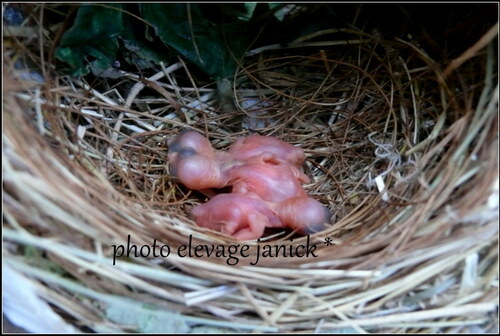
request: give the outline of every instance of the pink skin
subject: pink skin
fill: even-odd
[[[285,226],[290,228],[302,234],[308,234],[322,230],[324,228],[324,224],[329,222],[331,217],[329,211],[317,201],[307,196],[298,179],[291,165],[284,163],[272,163],[272,160],[265,160],[269,157],[266,153],[262,155],[248,159],[246,164],[232,169],[228,172],[230,177],[229,184],[233,185],[232,192],[241,193],[251,193],[256,195],[261,199],[267,202],[269,207],[279,216]]]
[[[201,155],[208,157],[213,159],[215,155],[215,151],[212,146],[208,139],[204,137],[200,134],[194,131],[183,131],[173,138],[168,141],[169,149],[169,155],[172,153],[177,153],[183,148],[191,147],[191,148]]]
[[[330,223],[331,214],[330,211],[319,202],[307,196],[300,196],[291,198],[276,204],[273,208],[283,222],[288,227],[304,235],[310,234],[321,231],[325,228],[325,223]]]
[[[206,203],[193,208],[193,214],[198,225],[223,232],[239,240],[254,239],[261,237],[266,227],[288,227],[302,234],[316,232],[324,228],[324,223],[330,222],[330,212],[318,202],[308,197],[300,183],[309,183],[309,178],[299,170],[304,160],[304,154],[301,148],[287,144],[276,138],[256,135],[238,139],[228,152],[216,151],[205,137],[194,131],[187,131],[181,133],[169,141],[169,152],[168,156],[172,173],[188,188],[201,191],[213,198]],[[210,188],[221,188],[232,185],[232,193],[216,195]]]
[[[276,138],[269,136],[251,135],[244,138],[238,138],[234,145],[228,151],[231,155],[233,159],[244,161],[252,157],[260,155],[266,152],[271,153],[278,161],[287,162],[298,168],[301,166],[305,159],[304,151],[300,147],[296,147],[286,143]]]
[[[238,240],[251,240],[261,238],[266,227],[288,227],[302,234],[310,234],[324,229],[324,224],[330,221],[330,212],[318,202],[308,197],[295,197],[279,203],[266,202],[253,194],[237,194],[218,194],[209,201],[193,208],[192,213],[198,226],[204,227],[218,231],[233,237]]]
[[[215,150],[207,139],[197,132],[191,131],[184,131],[168,141],[169,149],[168,158],[170,165],[172,175],[177,176],[182,183],[188,188],[196,190],[201,190],[213,188],[223,188],[227,183],[221,168],[221,162],[228,154]]]
[[[193,131],[184,131],[169,141],[169,152],[168,157],[172,174],[178,177],[181,183],[190,189],[199,190],[214,188],[221,188],[228,185],[228,172],[234,168],[242,165],[251,158],[258,156],[264,161],[270,161],[274,164],[281,163],[291,163],[291,169],[296,178],[303,183],[309,183],[309,178],[299,170],[305,156],[301,148],[290,145],[272,137],[266,136],[252,135],[246,138],[239,138],[228,152],[215,151],[209,141],[200,134]]]
[[[263,200],[274,203],[283,201],[292,197],[307,197],[307,196],[294,170],[290,164],[284,163],[277,161],[272,161],[272,154],[266,153],[256,157],[249,158],[245,164],[230,169],[227,174],[229,178],[228,183],[233,186],[232,192],[241,193],[254,193]]]
[[[192,213],[198,226],[209,228],[231,236],[238,240],[247,240],[260,238],[264,231],[265,227],[283,227],[284,225],[275,213],[269,208],[265,202],[248,194],[218,194],[208,202],[197,206],[193,208]]]

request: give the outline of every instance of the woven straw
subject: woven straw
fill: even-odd
[[[219,111],[213,83],[199,84],[186,63],[162,64],[162,70],[143,79],[138,74],[124,71],[118,80],[99,78],[92,82],[63,76],[54,68],[50,54],[52,32],[32,25],[6,34],[9,44],[4,47],[3,136],[3,263],[23,276],[37,295],[62,317],[61,323],[81,331],[201,332],[468,332],[493,330],[497,325],[498,273],[498,84],[496,56],[491,41],[496,38],[497,24],[453,62],[440,63],[408,39],[385,40],[381,35],[357,30],[323,31],[296,41],[286,48],[274,46],[249,51],[234,78],[234,105],[230,113]],[[166,162],[167,140],[184,129],[197,130],[209,138],[216,149],[225,150],[240,136],[257,133],[274,136],[304,149],[307,158],[303,169],[313,182],[304,186],[309,194],[333,211],[331,227],[305,238],[283,230],[267,231],[261,242],[240,242],[196,225],[189,214],[192,206],[207,201],[203,195],[186,189],[171,176]],[[232,265],[228,256],[183,257],[176,254],[178,247],[191,241],[193,245],[249,245],[250,254]],[[172,252],[166,257],[113,257],[116,248],[129,240],[136,245],[168,244]],[[315,257],[262,256],[255,262],[265,245],[297,246],[316,243]],[[39,31],[45,39],[34,44],[29,30]],[[21,60],[26,67],[14,66]]]

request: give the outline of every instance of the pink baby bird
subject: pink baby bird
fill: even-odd
[[[191,189],[198,190],[213,188],[221,188],[226,185],[224,175],[221,169],[222,157],[226,157],[226,153],[216,151],[207,139],[197,132],[191,131],[184,131],[168,141],[169,149],[168,158],[172,175],[177,176],[181,182],[187,187]]]
[[[206,203],[197,206],[193,208],[192,213],[198,226],[209,228],[231,236],[238,240],[247,240],[260,238],[263,234],[266,227],[284,227],[283,223],[275,212],[268,207],[267,203],[258,198],[248,194],[227,193],[225,194],[219,194]]]
[[[301,185],[310,181],[300,169],[305,157],[301,148],[293,146],[273,137],[254,135],[239,139],[227,152],[215,151],[209,141],[194,130],[181,133],[169,141],[169,160],[172,174],[178,177],[181,183],[190,189],[201,190],[231,186],[233,191],[228,194],[219,194],[206,203],[193,208],[193,214],[198,225],[217,230],[232,236],[237,239],[255,239],[261,237],[266,227],[289,227],[303,234],[307,234],[321,230],[330,219],[330,212],[318,202],[308,197]]]

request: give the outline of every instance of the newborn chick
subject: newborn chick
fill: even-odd
[[[186,187],[196,190],[202,190],[212,188],[221,188],[225,186],[227,182],[221,169],[221,162],[227,153],[216,151],[208,140],[199,133],[192,131],[184,131],[168,141],[169,148],[168,159],[170,166],[170,172],[180,180]]]
[[[233,186],[232,192],[239,193],[251,193],[255,194],[264,201],[273,202],[280,202],[293,197],[308,197],[302,187],[295,170],[290,164],[278,160],[273,154],[266,152],[266,153],[253,157],[248,158],[246,162],[227,171],[228,180],[228,184]]]
[[[233,186],[232,193],[249,193],[254,194],[267,203],[270,208],[275,212],[282,221],[285,227],[288,227],[302,234],[309,234],[320,231],[325,228],[325,223],[329,223],[331,216],[329,210],[317,201],[307,196],[307,195],[293,171],[293,167],[289,164],[270,160],[274,155],[265,153],[257,157],[253,157],[248,159],[246,164],[231,169],[228,173],[230,177],[228,183]]]
[[[267,136],[252,135],[248,137],[238,139],[228,152],[216,151],[205,137],[194,131],[184,131],[168,141],[169,149],[168,160],[170,164],[170,170],[173,175],[179,178],[180,182],[190,189],[201,190],[212,188],[222,188],[228,185],[228,173],[231,169],[242,165],[249,159],[257,156],[270,163],[290,163],[294,175],[300,182],[309,183],[309,178],[299,170],[305,157],[302,149],[288,144],[278,139]]]
[[[232,194],[219,194],[206,203],[193,208],[193,214],[198,225],[220,231],[241,240],[261,238],[265,227],[289,227],[303,234],[308,234],[321,230],[330,219],[330,212],[318,202],[308,197],[300,183],[309,183],[309,178],[299,170],[305,157],[302,149],[285,143],[273,137],[255,135],[238,139],[228,152],[216,151],[205,137],[194,131],[184,131],[169,141],[169,152],[168,156],[172,174],[177,176],[187,188],[203,191],[207,189],[232,186]]]
[[[275,213],[269,208],[265,202],[249,194],[218,194],[206,203],[198,205],[193,208],[192,213],[195,218],[196,223],[200,226],[215,230],[231,236],[238,240],[247,240],[260,238],[263,234],[265,227],[283,227],[284,225]]]
[[[330,222],[330,212],[320,203],[309,197],[295,197],[279,203],[266,202],[253,194],[218,194],[206,203],[195,206],[192,211],[195,221],[199,226],[209,228],[231,236],[238,240],[251,240],[261,238],[266,227],[280,228],[288,227],[304,235],[318,232],[324,229],[324,224]]]
[[[250,135],[246,137],[237,139],[233,146],[228,150],[234,160],[235,159],[244,161],[252,157],[260,155],[266,152],[271,153],[277,160],[290,163],[297,168],[300,168],[305,159],[305,155],[303,151],[300,147],[296,147],[271,136]]]
[[[198,133],[194,131],[183,131],[177,135],[173,138],[169,139],[168,143],[169,147],[169,160],[170,158],[170,154],[178,153],[184,148],[190,148],[199,154],[207,157],[213,159],[215,156],[215,150],[212,146],[208,139]]]
[[[288,199],[272,206],[273,209],[286,226],[303,235],[311,234],[325,229],[325,224],[330,223],[331,215],[330,211],[319,202],[307,196],[300,196]]]

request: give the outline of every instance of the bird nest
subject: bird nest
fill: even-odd
[[[446,62],[434,59],[414,40],[400,38],[386,39],[376,31],[369,33],[352,28],[317,32],[286,46],[270,46],[249,51],[232,79],[218,86],[230,85],[231,96],[219,100],[215,83],[198,83],[192,67],[179,59],[178,63],[162,65],[160,72],[146,76],[123,70],[119,78],[73,78],[57,73],[50,56],[52,32],[32,25],[4,34],[3,151],[3,242],[4,272],[10,272],[9,288],[23,284],[26,297],[38,297],[47,319],[60,330],[170,332],[367,332],[437,332],[489,330],[497,325],[498,275],[498,93],[496,56],[492,45],[498,26],[486,31],[458,57]],[[304,186],[308,194],[330,209],[333,223],[323,231],[304,237],[280,228],[266,231],[260,241],[236,241],[220,233],[197,226],[189,214],[192,207],[207,200],[203,194],[186,189],[171,176],[167,165],[168,139],[186,129],[195,130],[208,137],[215,148],[224,151],[239,137],[252,134],[271,135],[304,149],[306,160],[302,168],[312,181]],[[4,296],[4,308],[12,307],[13,302]],[[32,303],[15,302],[29,311]],[[42,40],[35,40],[29,33],[38,31]]]

